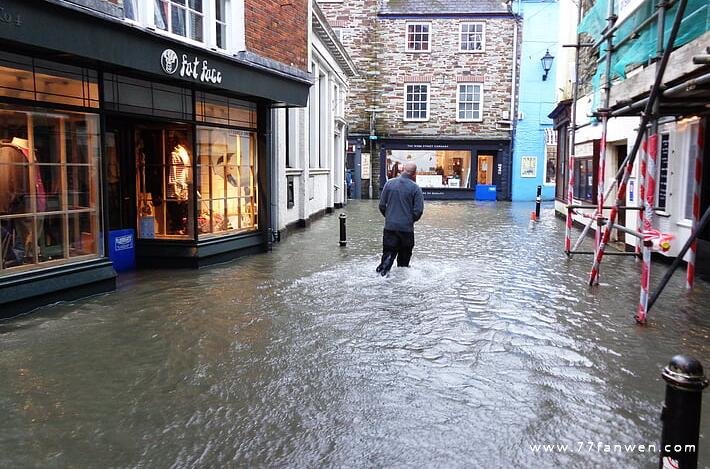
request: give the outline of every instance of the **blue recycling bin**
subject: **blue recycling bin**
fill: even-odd
[[[113,263],[114,269],[118,272],[134,270],[136,266],[135,249],[135,229],[124,229],[122,230],[114,230],[109,232],[109,257]]]
[[[477,184],[475,192],[475,199],[485,201],[496,201],[496,185]]]

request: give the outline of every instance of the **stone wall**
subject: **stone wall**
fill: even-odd
[[[409,135],[458,138],[510,138],[510,107],[512,87],[513,19],[509,17],[468,18],[464,21],[483,21],[486,29],[486,51],[482,53],[458,53],[460,19],[423,19],[432,23],[432,47],[429,53],[405,53],[406,20],[377,17],[378,6],[376,0],[346,0],[342,2],[319,4],[333,27],[342,31],[342,42],[358,66],[361,77],[353,80],[346,115],[350,125],[350,132],[368,134],[370,129],[370,108],[381,108],[383,112],[377,113],[376,131],[379,136],[405,136]],[[429,122],[404,122],[403,117],[405,83],[419,78],[430,81],[431,112]],[[457,111],[456,106],[457,84],[461,81],[483,83],[484,93],[483,122],[456,123]]]
[[[372,74],[379,71],[379,65],[376,59],[379,48],[379,32],[377,26],[377,0],[347,0],[339,3],[319,3],[320,8],[326,16],[332,28],[341,31],[341,41],[356,65],[360,75],[351,79],[350,90],[346,104],[345,115],[350,127],[349,133],[369,133],[370,122],[369,113],[365,110],[373,107],[373,94],[379,87],[378,77]]]

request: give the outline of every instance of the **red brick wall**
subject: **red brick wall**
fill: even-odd
[[[308,45],[308,0],[245,0],[245,24],[246,46],[248,50],[263,56],[307,71]]]

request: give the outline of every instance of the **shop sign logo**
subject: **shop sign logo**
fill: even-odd
[[[178,58],[177,53],[171,49],[167,49],[162,52],[161,58],[161,65],[164,71],[168,74],[172,74],[176,72],[178,67]]]
[[[126,250],[133,249],[133,237],[130,233],[129,235],[125,235],[116,237],[115,240],[114,251],[121,251]]]
[[[197,57],[189,58],[187,54],[182,54],[180,60],[177,54],[171,49],[165,49],[161,56],[161,64],[164,71],[168,74],[175,74],[179,67],[179,74],[181,77],[194,79],[206,83],[221,84],[222,80],[222,72],[210,67],[207,60],[201,60]]]

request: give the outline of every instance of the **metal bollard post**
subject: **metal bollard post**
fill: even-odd
[[[347,217],[345,213],[341,213],[339,217],[340,223],[340,237],[339,244],[342,248],[342,246],[346,246],[347,242],[346,231],[346,221]]]
[[[536,220],[540,219],[541,208],[542,196],[542,186],[538,184],[537,189],[535,212]]]
[[[699,361],[691,357],[683,355],[675,355],[663,370],[662,375],[667,384],[665,400],[661,415],[662,429],[659,468],[697,469],[702,390],[709,385],[702,366]]]

